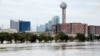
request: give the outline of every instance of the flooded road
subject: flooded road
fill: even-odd
[[[23,43],[25,44],[0,44],[0,56],[100,56],[100,42],[69,42],[67,43],[39,43],[27,44]]]

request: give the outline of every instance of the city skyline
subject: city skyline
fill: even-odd
[[[1,6],[0,10],[1,14],[0,12],[0,26],[4,25],[5,28],[9,28],[10,22],[9,24],[10,19],[25,20],[31,21],[32,25],[30,26],[32,26],[32,30],[35,31],[36,31],[36,28],[37,24],[39,25],[47,23],[51,18],[52,20],[52,17],[58,15],[56,16],[60,16],[60,22],[61,20],[61,8],[58,6],[62,3],[60,2],[64,2],[61,0],[47,0],[49,1],[43,0],[39,0],[41,1],[33,0],[35,1],[31,0],[0,0],[0,8]],[[67,3],[68,7],[66,10],[67,14],[66,12],[66,18],[67,20],[65,21],[69,23],[72,22],[86,23],[90,25],[100,25],[99,21],[100,19],[100,15],[99,17],[100,11],[99,12],[100,8],[100,1],[98,0],[87,0],[89,1],[85,0],[63,0]]]

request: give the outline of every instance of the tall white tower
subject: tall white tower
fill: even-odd
[[[62,24],[66,23],[66,12],[67,4],[64,2],[63,1],[60,5],[60,6],[62,9]]]

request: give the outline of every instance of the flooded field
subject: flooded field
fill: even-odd
[[[40,43],[26,44],[27,43],[19,44],[0,44],[0,56],[100,56],[100,42],[69,42],[67,43]]]

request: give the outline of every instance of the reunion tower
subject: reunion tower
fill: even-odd
[[[64,2],[63,1],[60,5],[60,6],[62,9],[62,24],[66,23],[66,12],[67,4]]]

